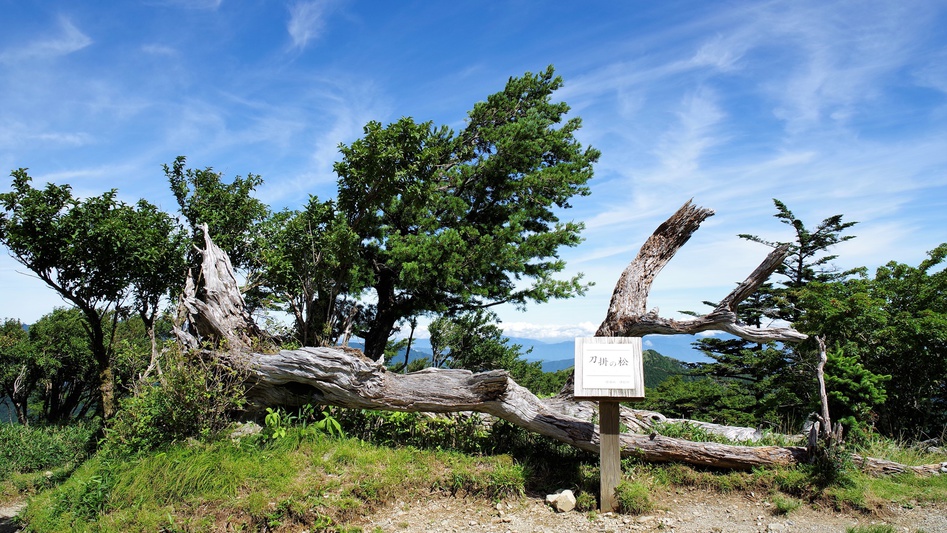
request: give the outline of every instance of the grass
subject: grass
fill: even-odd
[[[799,508],[802,504],[801,500],[779,494],[777,494],[772,497],[773,513],[777,515],[787,515]]]
[[[67,478],[88,456],[93,447],[98,428],[95,424],[87,422],[68,426],[51,426],[29,427],[16,424],[0,423],[0,502],[20,497],[55,485]]]
[[[176,445],[159,454],[143,455],[133,460],[117,461],[98,455],[89,460],[62,484],[33,498],[23,516],[33,531],[169,531],[216,530],[226,524],[247,530],[265,530],[304,524],[313,529],[339,529],[358,522],[358,518],[398,499],[427,497],[433,490],[496,499],[523,494],[527,471],[508,456],[476,457],[453,452],[401,447],[380,447],[353,438],[333,438],[291,428],[286,436],[263,447],[223,441],[208,444]]]
[[[618,501],[619,510],[621,513],[637,515],[645,513],[653,509],[654,505],[649,496],[650,489],[645,483],[638,481],[630,481],[626,480],[619,483],[615,490],[615,494]]]
[[[896,533],[897,531],[893,526],[881,524],[882,525],[876,525],[854,526],[846,528],[846,533]]]
[[[345,531],[360,525],[359,519],[383,507],[430,497],[431,492],[496,501],[526,493],[545,494],[568,487],[577,495],[579,511],[595,512],[599,481],[598,458],[498,421],[488,433],[473,418],[412,426],[410,418],[390,417],[358,421],[365,425],[388,424],[378,433],[344,430],[364,438],[335,437],[303,427],[289,425],[281,438],[248,438],[242,441],[183,442],[138,455],[96,454],[79,466],[85,452],[73,445],[73,453],[52,452],[54,444],[34,447],[50,450],[48,457],[26,448],[7,466],[1,487],[15,495],[40,493],[33,497],[24,515],[32,531],[201,531],[222,529],[226,523],[244,531],[275,530]],[[947,501],[947,476],[919,477],[908,475],[874,478],[851,469],[827,476],[810,465],[794,468],[759,468],[746,473],[674,464],[650,465],[633,458],[623,460],[623,477],[617,494],[623,513],[647,513],[665,494],[685,487],[724,493],[755,492],[771,501],[774,514],[787,515],[802,505],[871,512],[893,503],[907,507]],[[916,464],[935,462],[939,457],[880,441],[858,452]],[[81,438],[47,435],[49,441],[81,443]],[[412,432],[409,445],[397,442],[401,430]],[[22,437],[4,434],[8,443]],[[840,459],[836,465],[852,465]]]

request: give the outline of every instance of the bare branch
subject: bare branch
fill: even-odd
[[[614,290],[607,316],[597,331],[596,336],[643,336],[649,334],[693,334],[710,330],[724,331],[753,342],[781,341],[786,342],[797,342],[807,339],[806,335],[787,327],[760,328],[747,326],[738,323],[736,312],[737,305],[758,289],[783,261],[788,253],[788,246],[782,246],[772,251],[760,265],[710,313],[694,319],[678,320],[663,318],[654,311],[647,311],[647,299],[654,278],[706,219],[714,214],[712,210],[693,206],[689,200],[673,215],[657,228],[622,274]]]

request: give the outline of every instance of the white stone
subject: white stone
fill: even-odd
[[[558,512],[567,512],[572,510],[575,508],[576,500],[574,495],[571,490],[565,489],[561,489],[555,493],[546,496],[546,503],[550,505]]]

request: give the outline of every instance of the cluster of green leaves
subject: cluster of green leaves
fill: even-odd
[[[182,214],[187,222],[192,246],[188,250],[191,266],[200,266],[200,254],[194,249],[205,249],[205,238],[202,226],[206,225],[215,243],[226,251],[232,264],[237,268],[245,269],[254,263],[255,248],[254,237],[257,225],[265,219],[268,211],[266,205],[251,195],[263,182],[261,176],[250,174],[245,178],[237,176],[229,184],[222,181],[223,176],[211,168],[199,169],[186,168],[186,158],[179,155],[171,166],[164,165],[164,171]]]
[[[172,217],[143,199],[133,206],[119,201],[115,190],[82,199],[73,197],[70,186],[49,184],[43,189],[34,189],[25,168],[12,172],[11,191],[0,194],[0,240],[15,258],[83,314],[92,357],[96,364],[101,413],[109,417],[114,412],[115,404],[112,365],[114,331],[119,317],[127,310],[126,301],[134,301],[134,310],[151,326],[157,313],[157,301],[182,281],[184,241]]]
[[[286,438],[292,428],[299,427],[303,433],[322,434],[337,437],[343,437],[344,433],[340,423],[329,410],[318,411],[312,404],[307,404],[298,410],[298,414],[293,414],[282,408],[273,409],[268,407],[264,418],[264,428],[260,435],[264,443],[279,439]]]

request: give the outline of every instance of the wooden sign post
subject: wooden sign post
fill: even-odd
[[[619,506],[614,492],[621,478],[620,446],[618,437],[620,432],[620,401],[635,401],[644,399],[644,389],[642,339],[638,337],[587,337],[575,339],[575,386],[574,395],[577,400],[591,400],[599,402],[600,450],[600,508],[602,512],[616,511]]]

